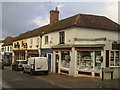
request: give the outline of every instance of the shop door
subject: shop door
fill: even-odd
[[[52,62],[51,64],[52,58],[52,53],[47,53],[48,63],[48,68],[49,72],[52,72]]]
[[[57,53],[55,56],[55,70],[57,74],[58,72],[58,67],[59,59],[59,55]]]

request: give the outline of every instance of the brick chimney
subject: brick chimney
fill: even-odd
[[[59,12],[57,6],[55,10],[51,10],[50,13],[50,24],[55,22],[58,21],[59,21]]]

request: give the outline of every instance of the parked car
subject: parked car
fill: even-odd
[[[16,60],[12,65],[12,70],[14,70],[18,71],[19,70],[23,70],[24,63],[25,64],[27,64],[27,60]]]
[[[0,60],[0,69],[4,69],[4,66],[3,61]]]
[[[48,59],[45,57],[30,57],[32,58],[28,58],[28,60],[27,64],[24,65],[23,73],[24,71],[24,73],[27,72],[31,74],[32,75],[33,75],[38,72],[45,72],[43,73],[47,75],[48,73]]]

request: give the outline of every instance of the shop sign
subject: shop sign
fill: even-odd
[[[112,49],[115,50],[120,50],[120,44],[112,44]]]

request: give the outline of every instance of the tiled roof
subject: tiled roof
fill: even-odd
[[[13,37],[9,36],[7,36],[3,41],[4,44],[2,46],[12,45],[13,41]]]
[[[88,28],[92,28],[105,30],[109,30],[116,31],[120,30],[120,25],[107,18],[103,16],[90,15],[86,14],[77,14],[77,15],[67,18],[51,24],[46,25],[42,27],[34,29],[34,30],[23,33],[18,36],[14,38],[14,41],[20,40],[26,38],[37,36],[41,34],[43,31],[44,33],[45,34],[51,32],[53,32],[59,30],[60,30],[74,26]]]

